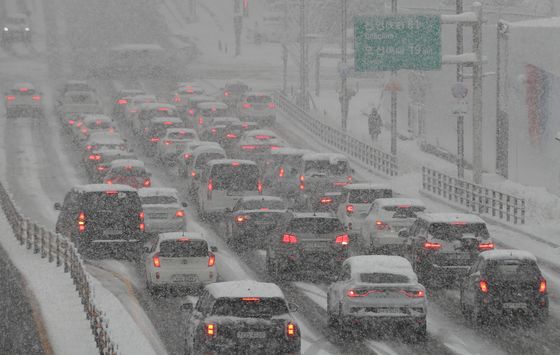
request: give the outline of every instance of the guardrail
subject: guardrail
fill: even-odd
[[[15,235],[20,244],[42,258],[47,259],[49,263],[56,262],[57,267],[64,266],[64,273],[69,273],[80,297],[96,343],[100,355],[116,355],[118,346],[111,339],[108,331],[109,323],[101,310],[95,304],[92,297],[92,287],[89,280],[90,276],[86,271],[82,259],[73,243],[66,238],[59,234],[52,233],[23,215],[13,201],[9,193],[0,181],[0,204]]]
[[[422,167],[422,188],[423,192],[437,196],[453,203],[467,208],[469,211],[480,214],[485,214],[513,224],[525,224],[525,200],[505,193],[450,176],[446,174],[426,167]]]
[[[376,148],[369,144],[349,135],[345,132],[339,129],[328,125],[315,118],[293,103],[285,96],[279,92],[275,92],[274,99],[277,107],[285,113],[288,119],[298,121],[309,133],[314,135],[328,145],[338,150],[359,161],[368,167],[389,176],[398,176],[398,165],[396,156],[384,152]]]

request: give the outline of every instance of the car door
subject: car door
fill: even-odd
[[[189,343],[189,347],[193,348],[196,341],[196,335],[202,333],[196,331],[204,321],[206,316],[210,314],[213,301],[212,296],[206,291],[204,291],[195,306],[193,310],[187,319],[187,342]]]
[[[473,306],[476,300],[476,295],[479,289],[478,284],[481,278],[481,268],[484,263],[483,262],[482,258],[479,257],[477,261],[473,265],[470,269],[467,275],[463,281],[463,295],[466,304]]]
[[[347,264],[342,267],[337,279],[331,286],[329,289],[330,297],[329,297],[331,304],[331,310],[335,311],[337,306],[344,297],[344,290],[351,278],[351,270],[350,265]]]

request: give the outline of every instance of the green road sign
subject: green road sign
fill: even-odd
[[[354,17],[355,55],[355,72],[388,71],[403,69],[424,70],[437,70],[441,68],[441,24],[440,17],[436,15],[385,15],[381,16],[362,16]]]

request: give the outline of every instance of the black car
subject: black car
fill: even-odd
[[[481,252],[494,249],[494,244],[491,239],[485,222],[478,216],[468,214],[448,213],[427,213],[419,214],[417,219],[408,230],[399,231],[399,237],[406,238],[405,253],[422,283],[434,287],[442,287],[451,282],[460,280],[467,272],[475,260]]]
[[[495,250],[481,253],[462,282],[460,300],[462,313],[476,323],[484,322],[493,316],[500,316],[506,313],[516,313],[528,315],[539,321],[544,321],[548,316],[548,309],[549,305],[547,283],[537,264],[535,256],[528,252],[519,250]]]
[[[325,270],[337,270],[349,254],[350,238],[342,224],[337,217],[330,213],[292,213],[292,215],[279,231],[270,237],[266,259],[267,273],[275,278],[281,279],[296,273],[300,273],[304,271],[310,271],[315,272]]]
[[[137,190],[125,185],[91,184],[72,188],[66,195],[63,204],[55,203],[55,209],[60,211],[56,225],[56,232],[64,235],[74,242],[81,253],[91,251],[97,246],[103,248],[125,245],[132,247],[132,251],[139,253],[144,241],[144,215]]]
[[[102,182],[110,167],[110,163],[115,160],[126,159],[137,159],[135,153],[118,149],[106,148],[104,147],[97,150],[91,151],[88,157],[88,160],[84,162],[86,170],[92,182]]]
[[[243,246],[247,248],[261,248],[266,247],[270,233],[277,229],[287,217],[287,208],[285,203],[281,198],[272,196],[248,196],[240,198],[232,210],[231,216],[226,219],[226,230],[227,240],[235,246]]]
[[[277,285],[270,283],[262,283],[254,281],[232,281],[209,284],[205,287],[195,306],[190,303],[183,304],[183,309],[189,312],[186,319],[186,354],[299,354],[301,347],[301,335],[300,330],[289,310],[296,305],[288,305],[282,292]]]

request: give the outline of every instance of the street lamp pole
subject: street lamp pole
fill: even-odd
[[[457,119],[457,173],[459,179],[464,179],[464,117],[462,114],[458,114]],[[463,26],[461,23],[457,23],[456,36],[456,54],[459,55],[463,54]],[[458,83],[463,82],[463,65],[459,63],[457,64],[456,79]],[[463,14],[463,0],[456,0],[456,14]]]
[[[342,71],[346,71],[347,65],[347,0],[342,0],[341,5],[342,3],[342,18],[341,25],[342,23],[341,40],[341,53]],[[341,88],[340,95],[341,111],[342,123],[341,121],[342,128],[345,132],[347,130],[348,110],[348,102],[347,79],[347,72],[341,72]]]
[[[300,0],[300,66],[300,106],[305,110],[309,110],[308,83],[308,57],[307,53],[308,51],[306,30],[306,15],[305,0]]]
[[[287,91],[287,78],[288,56],[287,44],[288,22],[288,0],[284,0],[284,15],[283,24],[284,30],[282,48],[282,56],[283,72],[282,91],[285,95]]]
[[[473,7],[477,21],[473,28],[473,51],[475,54],[475,60],[473,63],[473,180],[475,184],[482,184],[482,178],[483,161],[482,150],[482,77],[483,79],[482,67],[482,6],[480,2],[474,2]]]
[[[395,87],[391,92],[391,154],[396,157],[397,154],[397,92]],[[397,0],[391,0],[391,14],[397,14]],[[397,72],[392,70],[391,75],[391,79],[394,85],[397,80]]]

